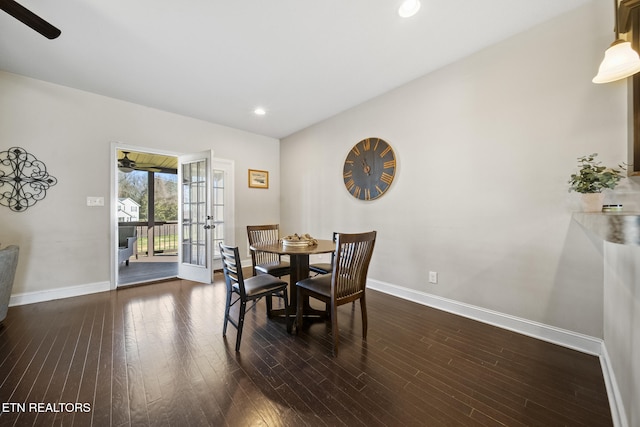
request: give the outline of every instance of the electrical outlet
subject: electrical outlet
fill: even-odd
[[[433,271],[429,271],[429,283],[437,284],[438,282],[438,273]]]

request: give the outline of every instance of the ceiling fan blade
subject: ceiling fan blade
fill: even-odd
[[[160,166],[149,164],[136,164],[136,169],[146,171],[160,173],[173,174],[177,174],[177,170],[175,169]]]
[[[0,0],[0,8],[10,15],[19,20],[25,24],[49,39],[55,39],[61,34],[61,30],[60,30],[13,0]]]

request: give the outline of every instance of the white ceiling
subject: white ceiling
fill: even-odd
[[[17,1],[62,30],[62,35],[53,41],[47,39],[0,10],[0,69],[276,138],[284,137],[535,25],[593,0],[422,0],[422,7],[416,17],[401,19],[396,12],[401,0],[24,0]],[[267,115],[260,117],[252,113],[257,106],[265,107]]]

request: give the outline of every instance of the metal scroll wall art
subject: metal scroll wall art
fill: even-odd
[[[12,211],[21,212],[32,206],[37,202],[44,199],[49,188],[57,183],[57,179],[47,172],[46,165],[24,149],[19,147],[13,147],[5,151],[0,152],[0,205],[9,207]]]

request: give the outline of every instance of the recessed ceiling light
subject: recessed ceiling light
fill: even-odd
[[[419,0],[404,0],[400,7],[399,6],[398,13],[400,17],[406,18],[410,17],[416,14],[420,10],[421,5]]]
[[[266,110],[263,108],[259,107],[254,110],[254,114],[261,116],[265,115],[266,114]]]

